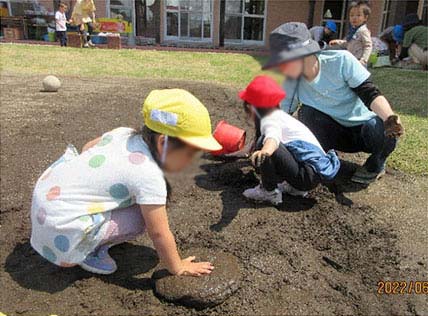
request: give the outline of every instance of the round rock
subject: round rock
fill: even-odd
[[[61,82],[57,77],[50,75],[44,78],[42,83],[43,85],[43,91],[48,92],[57,92],[58,90],[61,86]]]
[[[238,290],[241,277],[241,268],[237,258],[230,254],[224,252],[207,249],[194,249],[184,254],[183,258],[190,256],[196,256],[196,261],[210,261],[215,267],[211,274],[199,277],[179,276],[172,276],[164,269],[160,269],[154,272],[153,277],[155,284],[155,294],[167,301],[199,309],[215,306],[223,302]]]

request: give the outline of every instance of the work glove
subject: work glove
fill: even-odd
[[[399,117],[396,115],[390,115],[384,123],[385,135],[388,137],[394,138],[398,138],[404,134],[404,128],[399,120]]]
[[[251,155],[250,159],[252,163],[255,168],[260,168],[260,167],[264,162],[269,155],[266,153],[262,151],[256,151]]]

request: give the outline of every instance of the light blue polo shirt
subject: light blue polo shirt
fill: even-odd
[[[281,106],[284,111],[291,113],[296,110],[299,101],[303,104],[314,108],[330,116],[340,124],[347,127],[355,126],[363,124],[367,121],[376,116],[376,114],[368,109],[361,100],[351,88],[357,87],[370,77],[370,73],[367,70],[352,54],[345,50],[328,50],[320,52],[316,55],[319,61],[320,67],[319,73],[313,81],[309,82],[303,77],[299,80],[285,80],[283,87],[288,96],[281,102]]]

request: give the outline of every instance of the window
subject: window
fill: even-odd
[[[111,18],[120,19],[128,22],[132,24],[133,24],[133,11],[134,13],[133,6],[133,0],[111,0],[109,1],[108,12],[108,16]]]
[[[263,44],[264,40],[266,12],[266,4],[267,0],[226,0],[224,34],[225,40],[229,42],[241,42],[243,43],[248,42],[259,43]]]
[[[212,0],[166,0],[166,38],[169,39],[191,40],[204,41],[210,41],[212,37]]]
[[[158,39],[159,37],[159,33],[161,0],[135,0],[135,14],[136,30],[136,34],[145,38]]]
[[[352,1],[344,0],[324,0],[323,18],[322,23],[328,20],[333,20],[337,25],[338,29],[337,34],[338,38],[342,38],[345,34],[345,30],[348,23],[347,21],[347,17],[348,3]]]
[[[9,14],[15,16],[23,16],[30,12],[33,13],[37,10],[41,10],[43,8],[44,10],[44,7],[39,5],[33,0],[29,0],[13,1],[9,0],[8,2],[7,0],[7,6],[9,10]],[[5,3],[4,1],[1,2]]]
[[[389,26],[390,23],[389,18],[390,20],[391,6],[391,1],[389,0],[384,0],[384,5],[382,13],[382,18],[381,31],[382,31]]]

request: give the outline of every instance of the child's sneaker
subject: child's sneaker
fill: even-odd
[[[92,40],[89,40],[88,43],[89,47],[94,47],[97,45],[93,44]]]
[[[309,194],[308,193],[307,191],[301,191],[297,189],[292,186],[286,181],[282,182],[283,183],[278,184],[278,188],[282,193],[286,193],[290,195],[295,196],[305,197]]]
[[[282,203],[282,193],[277,189],[270,191],[265,190],[261,185],[259,185],[254,188],[248,189],[243,192],[243,194],[246,198],[257,201],[262,202],[269,202],[273,204],[274,205],[278,205]]]
[[[80,267],[87,271],[94,273],[101,274],[110,274],[114,273],[117,269],[117,265],[113,258],[112,259],[108,253],[109,245],[102,245],[95,251],[89,254],[86,258],[80,265]]]

